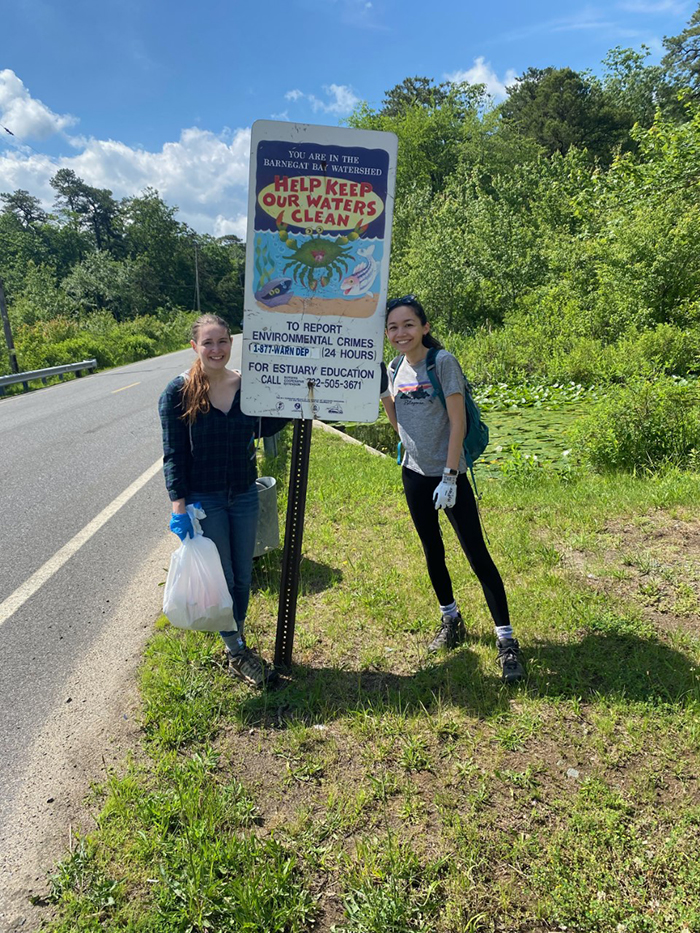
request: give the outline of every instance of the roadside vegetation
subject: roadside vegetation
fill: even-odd
[[[229,679],[217,637],[176,631],[163,620],[150,644],[142,671],[142,746],[92,794],[97,828],[79,840],[49,880],[55,912],[51,933],[90,931],[320,931],[354,933],[554,930],[664,932],[696,929],[700,921],[698,754],[700,750],[700,568],[699,475],[669,466],[657,474],[595,473],[577,463],[567,473],[511,457],[495,478],[483,477],[482,517],[506,584],[529,675],[525,685],[510,691],[500,684],[490,622],[476,583],[450,534],[446,541],[459,599],[468,619],[469,642],[449,656],[430,661],[424,647],[438,621],[418,542],[403,503],[398,466],[319,431],[314,433],[293,669],[278,690],[257,694]],[[273,653],[281,554],[275,551],[258,561],[249,632],[262,651]],[[284,500],[286,453],[273,464]]]

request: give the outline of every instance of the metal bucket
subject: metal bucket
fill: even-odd
[[[259,512],[254,553],[253,557],[258,557],[279,546],[280,541],[277,502],[276,480],[272,477],[258,477],[256,481],[259,497]]]

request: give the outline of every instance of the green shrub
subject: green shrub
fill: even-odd
[[[159,316],[147,315],[120,323],[107,311],[97,311],[75,318],[63,317],[19,325],[15,332],[15,341],[20,369],[25,372],[93,358],[97,359],[98,369],[127,364],[186,347],[193,317],[191,313],[176,310],[170,312],[169,320]],[[9,372],[9,365],[3,359],[0,363],[0,373]]]
[[[684,330],[672,324],[662,324],[644,331],[629,330],[616,343],[605,343],[601,338],[553,331],[541,322],[522,318],[514,320],[504,327],[492,330],[481,329],[471,334],[437,333],[445,346],[458,357],[470,379],[478,384],[501,382],[509,383],[538,381],[551,382],[574,382],[586,385],[604,385],[625,382],[640,376],[649,378],[659,375],[687,376],[700,372],[700,330],[695,326]]]
[[[638,334],[626,335],[619,343],[616,348],[621,360],[629,360],[636,355],[640,361],[640,368],[644,366],[653,372],[682,376],[697,373],[700,369],[700,333],[697,329],[683,330],[671,324],[661,324],[650,330],[644,331]]]
[[[48,321],[40,321],[33,324],[20,325],[16,330],[14,336],[19,366],[21,371],[30,371],[58,364],[46,361],[51,358],[49,351],[54,346],[79,335],[79,327],[73,319],[59,317]]]
[[[148,337],[141,334],[125,334],[119,333],[118,338],[115,342],[115,354],[117,365],[130,363],[136,361],[150,358],[159,354],[161,350],[156,341]]]
[[[169,317],[150,315],[144,315],[124,323],[120,325],[120,333],[147,339],[153,342],[157,350],[149,352],[148,356],[179,350],[186,346],[189,340],[191,326],[196,314],[171,309]]]
[[[110,344],[89,334],[81,334],[56,344],[46,347],[46,366],[53,366],[77,362],[94,358],[97,362],[97,368],[105,368],[115,365],[115,359]]]
[[[695,468],[698,461],[697,452],[700,448],[700,387],[697,382],[677,382],[670,378],[660,378],[654,381],[639,379],[619,388],[599,402],[574,430],[574,446],[578,453],[598,471],[635,471],[645,469],[653,469],[669,464],[687,468]]]

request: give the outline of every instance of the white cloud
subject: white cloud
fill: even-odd
[[[318,99],[313,95],[309,95],[309,99],[315,112],[321,111],[325,113],[332,113],[339,116],[345,115],[351,113],[355,106],[359,103],[359,99],[348,86],[332,84],[330,86],[324,85],[323,89],[329,99],[325,101]]]
[[[113,140],[81,139],[81,151],[74,155],[54,159],[40,154],[24,155],[12,150],[0,156],[0,190],[8,192],[23,187],[41,199],[47,209],[52,209],[54,193],[48,181],[59,168],[71,168],[90,185],[111,189],[117,198],[140,193],[146,187],[156,188],[167,204],[180,206],[179,217],[200,232],[214,233],[218,230],[244,236],[247,195],[250,129],[246,128],[218,135],[198,128],[182,130],[179,141],[166,143],[160,151],[152,152]]]
[[[0,70],[0,122],[10,130],[20,142],[25,139],[43,140],[75,124],[78,120],[70,114],[56,114],[40,100],[33,98],[19,77],[11,69]]]
[[[155,188],[167,203],[180,209],[178,217],[199,232],[221,235],[232,233],[244,238],[246,228],[247,196],[250,137],[250,128],[225,129],[218,133],[195,127],[183,129],[177,141],[167,142],[157,152],[111,139],[98,139],[80,134],[70,134],[67,129],[77,121],[72,116],[55,114],[40,101],[34,99],[13,71],[0,71],[0,122],[16,133],[18,144],[26,135],[38,140],[60,132],[70,148],[66,154],[52,158],[27,146],[19,146],[8,136],[8,146],[0,148],[0,192],[24,188],[39,199],[47,210],[53,210],[55,192],[50,188],[49,179],[61,168],[69,168],[90,185],[111,190],[116,198],[137,195],[147,187]],[[342,116],[352,111],[360,100],[348,86],[331,84],[323,87],[325,99],[294,88],[284,96],[293,103],[303,102],[315,111]],[[288,119],[287,111],[276,119]]]
[[[471,84],[484,84],[488,94],[497,100],[503,100],[507,94],[507,88],[515,82],[518,73],[513,69],[507,69],[502,81],[493,69],[490,63],[485,61],[484,56],[479,56],[474,61],[473,65],[470,69],[458,71],[445,75],[446,79],[453,83],[467,82]]]
[[[344,116],[352,112],[360,100],[350,87],[345,85],[330,84],[322,86],[327,98],[322,99],[313,94],[307,94],[298,89],[292,90],[285,94],[285,99],[295,102],[305,99],[310,103],[313,111],[333,114],[337,116]]]
[[[247,222],[247,217],[245,213],[240,213],[234,217],[225,217],[220,214],[216,216],[212,232],[216,237],[234,234],[242,240],[246,240]]]

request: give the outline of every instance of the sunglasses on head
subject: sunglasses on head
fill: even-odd
[[[416,296],[411,294],[399,298],[391,299],[387,304],[387,313],[390,312],[396,308],[404,305],[421,308],[422,307]]]

